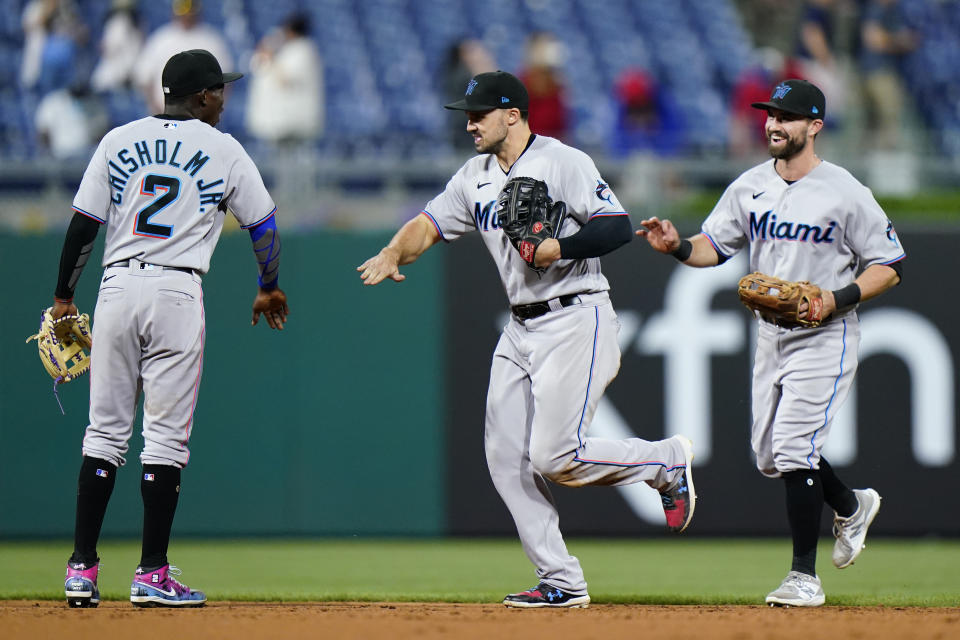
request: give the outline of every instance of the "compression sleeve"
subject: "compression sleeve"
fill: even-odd
[[[612,216],[594,216],[576,234],[558,239],[562,259],[580,259],[598,257],[610,252],[632,240],[633,236],[632,226],[628,215],[616,215]]]
[[[271,216],[261,223],[249,229],[254,251],[259,265],[258,283],[261,289],[270,290],[277,288],[278,284],[280,249],[280,240],[276,225],[275,216]]]
[[[61,255],[57,285],[55,291],[55,298],[60,301],[67,302],[72,301],[77,283],[92,251],[95,239],[101,223],[90,217],[79,213],[75,213],[67,230]]]

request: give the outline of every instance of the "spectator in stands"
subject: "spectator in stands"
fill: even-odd
[[[255,138],[273,143],[291,143],[314,140],[322,134],[324,123],[324,97],[322,60],[316,46],[309,36],[309,23],[306,15],[294,14],[286,19],[280,28],[266,35],[259,44],[251,60],[251,76],[246,115],[246,128]]]
[[[233,68],[234,64],[226,41],[219,31],[201,22],[199,0],[172,0],[172,20],[150,34],[134,67],[134,82],[143,93],[151,113],[162,113],[164,106],[164,101],[161,86],[161,73],[166,61],[173,55],[182,51],[196,49],[205,49],[214,55],[223,69]]]
[[[770,88],[785,79],[800,77],[802,73],[794,60],[785,56],[775,48],[763,47],[754,52],[752,63],[741,72],[731,91],[729,146],[730,155],[740,157],[767,153],[768,143],[764,130],[766,113],[751,106],[754,102],[764,102],[769,98]]]
[[[800,17],[796,53],[801,72],[800,77],[809,81],[820,88],[831,107],[831,119],[835,123],[841,120],[847,101],[847,93],[843,67],[835,49],[835,0],[806,0]]]
[[[100,43],[100,58],[91,76],[91,86],[94,91],[108,91],[128,86],[144,40],[136,10],[136,0],[113,0],[111,8],[106,18]]]
[[[458,95],[463,93],[467,85],[473,77],[481,73],[496,71],[496,64],[493,56],[481,40],[466,38],[455,42],[448,50],[447,58],[443,74],[443,95]],[[447,111],[450,140],[456,150],[475,153],[473,137],[466,132],[462,113],[454,110]]]
[[[529,126],[540,134],[564,140],[568,132],[568,117],[563,78],[560,71],[567,54],[565,46],[551,34],[546,32],[536,32],[531,34],[526,43],[525,66],[519,77],[529,92]]]
[[[22,21],[25,36],[21,70],[21,86],[29,90],[34,89],[41,95],[70,85],[75,76],[81,75],[85,60],[81,49],[88,36],[87,29],[79,18],[77,8],[72,0],[32,0],[23,8]]]
[[[616,130],[611,142],[611,151],[616,154],[623,155],[639,151],[649,151],[659,155],[672,155],[678,151],[682,142],[683,128],[678,109],[671,99],[669,93],[658,87],[655,78],[643,68],[627,68],[620,75],[615,86],[615,100],[617,107]]]
[[[905,89],[899,73],[899,64],[902,57],[915,49],[917,45],[917,34],[907,25],[899,0],[868,0],[861,15],[861,32],[862,50],[860,60],[860,68],[863,77],[867,116],[868,135],[873,147],[885,150],[897,149],[900,142],[900,127],[903,114]]]
[[[105,107],[91,91],[86,83],[76,82],[68,88],[57,89],[45,95],[39,104],[35,116],[35,124],[41,147],[49,152],[54,158],[61,159],[83,158],[89,155],[100,139],[110,127]]]

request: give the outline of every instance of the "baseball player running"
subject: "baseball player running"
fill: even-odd
[[[610,440],[589,437],[587,432],[601,396],[619,369],[618,324],[598,258],[631,240],[630,219],[587,155],[552,138],[532,134],[527,121],[528,94],[522,83],[510,73],[499,71],[476,75],[468,84],[464,98],[445,107],[466,112],[466,131],[472,135],[478,155],[467,162],[423,211],[400,229],[385,248],[357,268],[365,284],[373,286],[388,278],[400,283],[405,277],[397,267],[413,262],[438,241],[453,242],[468,232],[478,231],[497,266],[512,310],[494,353],[487,398],[485,430],[486,457],[492,480],[514,519],[525,552],[536,568],[538,586],[506,596],[502,603],[512,607],[586,607],[590,600],[579,560],[568,553],[559,528],[558,515],[546,480],[567,486],[620,485],[643,481],[660,491],[669,529],[684,531],[693,515],[695,499],[691,468],[692,446],[683,435],[655,442],[638,439]],[[498,194],[513,179],[534,179],[545,184],[553,201],[565,203],[567,214],[555,237],[531,242],[528,237],[516,242],[503,230],[506,203],[498,208]]]
[[[207,272],[228,208],[250,233],[259,266],[259,288],[253,303],[252,324],[263,314],[270,328],[282,329],[288,314],[286,296],[278,286],[280,244],[274,217],[276,209],[251,158],[234,138],[215,129],[224,105],[224,84],[242,77],[240,73],[223,73],[215,57],[205,50],[189,50],[170,57],[161,76],[166,100],[164,113],[125,124],[106,133],[90,161],[73,202],[74,215],[65,237],[52,315],[56,318],[77,311],[71,299],[101,224],[107,227],[103,261],[104,269],[97,300],[91,361],[89,424],[83,440],[83,457],[78,482],[74,551],[67,564],[65,594],[70,607],[96,607],[99,602],[97,541],[118,468],[124,464],[139,395],[144,394],[141,491],[144,507],[142,554],[131,585],[131,603],[140,606],[202,607],[206,595],[177,581],[179,570],[167,563],[167,548],[180,489],[181,470],[190,460],[188,448],[202,369],[205,328],[201,276]]]
[[[674,224],[654,217],[643,221],[636,235],[645,236],[652,247],[696,268],[718,265],[745,247],[749,247],[751,270],[794,281],[807,280],[822,287],[822,316],[828,320],[816,328],[784,328],[760,318],[752,386],[752,445],[761,474],[784,479],[789,526],[793,537],[793,564],[782,584],[765,598],[768,604],[786,606],[820,606],[826,601],[815,567],[821,512],[824,501],[835,511],[833,564],[840,569],[851,565],[863,549],[867,531],[881,504],[875,489],[849,490],[821,454],[833,420],[848,395],[857,368],[860,333],[856,307],[859,302],[874,298],[900,282],[905,255],[893,227],[869,190],[842,168],[819,158],[814,151],[815,138],[824,125],[825,99],[819,88],[803,80],[788,80],[774,87],[770,100],[752,106],[767,111],[765,130],[772,159],[743,173],[727,189],[702,226],[702,233],[681,241]],[[812,312],[801,305],[803,315]]]

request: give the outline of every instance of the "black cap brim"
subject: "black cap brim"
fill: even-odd
[[[756,102],[751,104],[753,108],[765,110],[775,109],[780,111],[814,119],[822,119],[822,117],[815,115],[796,109],[792,109],[783,105],[771,102]]]
[[[231,72],[227,73],[223,73],[223,81],[225,84],[239,79],[243,77],[243,74],[238,72]]]
[[[490,111],[500,107],[472,104],[468,105],[466,99],[462,99],[458,101],[444,105],[445,109],[453,110],[472,111],[477,112]]]

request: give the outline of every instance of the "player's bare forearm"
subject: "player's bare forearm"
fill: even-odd
[[[641,222],[641,228],[636,231],[637,236],[646,238],[651,247],[658,252],[666,254],[672,254],[680,248],[682,241],[676,228],[669,220],[661,220],[656,217],[652,217]],[[702,233],[687,239],[692,244],[690,255],[684,260],[684,264],[694,267],[705,267],[716,266],[720,260],[713,246]]]
[[[879,295],[896,285],[899,281],[899,276],[895,270],[889,266],[876,264],[869,267],[854,281],[859,289],[859,297],[855,302],[863,302]],[[821,293],[822,303],[822,317],[827,318],[838,309],[837,300],[833,291],[825,289]],[[802,315],[806,313],[806,302],[797,309]],[[844,306],[849,307],[854,300],[848,300]]]
[[[404,224],[387,245],[376,255],[367,260],[357,268],[365,285],[375,285],[388,278],[400,283],[406,276],[399,273],[399,266],[412,263],[428,249],[440,239],[439,233],[427,217],[421,214]]]
[[[252,325],[256,325],[262,313],[270,328],[281,330],[286,322],[289,310],[285,293],[279,287],[271,289],[259,288],[253,304]]]
[[[875,264],[868,267],[855,281],[859,287],[861,292],[860,301],[868,300],[877,296],[883,293],[899,283],[900,277],[894,269],[886,265]]]

